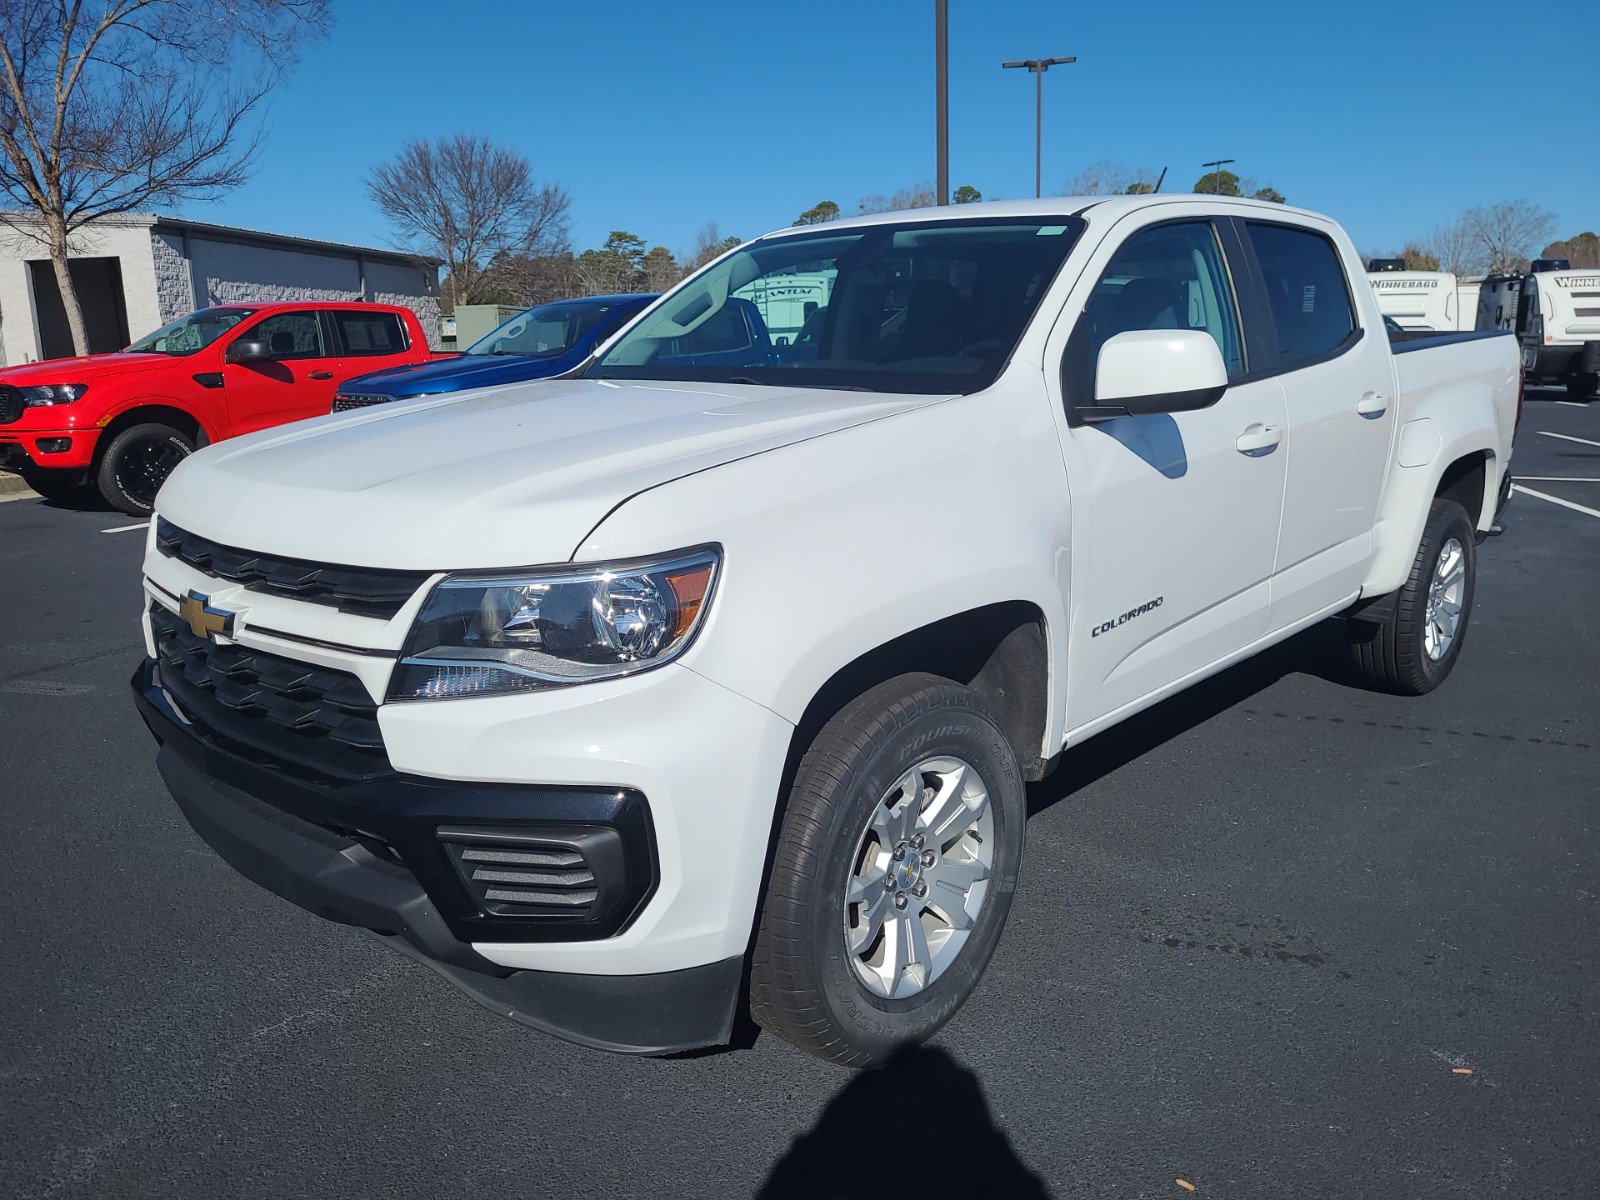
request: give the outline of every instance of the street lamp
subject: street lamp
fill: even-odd
[[[1203,163],[1203,167],[1208,168],[1208,175],[1213,171],[1220,171],[1220,168],[1225,165],[1233,164],[1236,160],[1229,158]],[[1213,179],[1212,192],[1217,193],[1220,180]]]
[[[947,0],[935,0],[936,84],[936,156],[937,202],[940,206],[949,205],[948,126],[948,23]]]
[[[1036,198],[1042,195],[1042,81],[1044,73],[1052,66],[1069,64],[1077,61],[1076,56],[1042,59],[1028,59],[1002,62],[1003,68],[1026,68],[1036,76]]]

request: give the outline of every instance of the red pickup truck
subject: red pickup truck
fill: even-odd
[[[113,507],[140,517],[150,513],[156,493],[174,466],[200,445],[329,412],[336,386],[349,377],[433,358],[418,318],[406,307],[356,302],[234,303],[199,310],[144,337],[121,352],[46,361],[0,370],[0,466],[17,470],[34,490],[47,497],[62,498],[92,487]]]

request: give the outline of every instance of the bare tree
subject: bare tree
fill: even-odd
[[[1463,216],[1452,223],[1438,227],[1421,240],[1421,245],[1437,259],[1440,269],[1465,277],[1485,273],[1488,267],[1487,254],[1474,226]]]
[[[1524,269],[1535,251],[1550,239],[1555,229],[1556,219],[1554,214],[1526,200],[1519,199],[1467,210],[1462,219],[1485,253],[1488,270],[1494,273],[1508,273]]]
[[[536,182],[527,158],[480,135],[458,134],[436,140],[411,140],[394,160],[374,167],[367,177],[368,195],[410,245],[436,254],[445,261],[452,301],[456,304],[471,304],[489,283],[484,272],[498,256],[542,257],[561,252],[567,245],[569,196],[558,184]]]
[[[932,207],[937,204],[937,197],[932,185],[921,183],[900,190],[889,196],[874,194],[863,196],[858,203],[858,211],[863,214],[870,214]]]
[[[1146,169],[1135,169],[1120,163],[1103,161],[1090,164],[1066,182],[1062,195],[1103,195],[1130,194],[1135,187],[1144,185],[1140,194],[1147,193],[1152,189],[1157,176],[1156,172]]]
[[[689,252],[682,257],[686,274],[697,270],[741,242],[737,236],[722,236],[715,221],[709,221],[697,234],[693,245]]]
[[[186,200],[212,198],[244,181],[259,141],[250,119],[269,90],[292,64],[303,40],[322,34],[328,24],[329,0],[107,0],[91,5],[79,0],[0,0],[0,193],[23,212],[6,223],[42,242],[49,252],[75,350],[88,352],[83,312],[68,268],[74,232],[102,217]]]

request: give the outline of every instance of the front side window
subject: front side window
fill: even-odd
[[[557,357],[575,346],[586,334],[619,307],[615,302],[598,302],[585,300],[553,302],[530,309],[509,320],[463,352],[468,355],[525,356],[539,358]]]
[[[1168,329],[1207,331],[1216,342],[1231,379],[1245,372],[1235,297],[1211,223],[1200,221],[1158,226],[1135,233],[1117,250],[1086,304],[1084,317],[1094,358],[1108,339],[1123,332]]]
[[[398,354],[405,351],[407,343],[400,316],[392,313],[332,310],[331,316],[339,329],[344,354],[352,356],[378,356]]]
[[[1246,225],[1260,268],[1275,326],[1281,367],[1286,370],[1328,356],[1345,344],[1357,328],[1350,295],[1337,250],[1325,236],[1305,229],[1251,222]]]
[[[315,311],[294,311],[276,314],[265,319],[251,329],[245,336],[266,343],[272,360],[282,360],[325,357],[320,322]]]
[[[741,247],[672,293],[590,367],[588,377],[730,382],[929,394],[968,393],[987,387],[997,378],[1083,225],[1075,218],[1032,219],[953,219],[763,238]]]
[[[127,352],[142,352],[161,353],[176,357],[189,355],[209,345],[253,313],[253,309],[228,307],[203,309],[164,326],[129,346]]]

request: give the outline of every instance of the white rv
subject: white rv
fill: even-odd
[[[1459,315],[1463,311],[1455,275],[1449,272],[1383,270],[1369,273],[1368,278],[1377,295],[1380,311],[1408,331],[1455,331],[1462,328],[1472,328],[1475,321],[1475,298],[1464,323]]]
[[[1491,274],[1483,280],[1478,294],[1477,305],[1476,329],[1480,331],[1515,331],[1517,310],[1522,290],[1522,274]]]
[[[1574,398],[1588,399],[1600,392],[1600,268],[1534,270],[1521,279],[1515,329],[1522,347],[1524,371],[1530,382],[1564,383]],[[1546,264],[1535,262],[1536,269]]]

